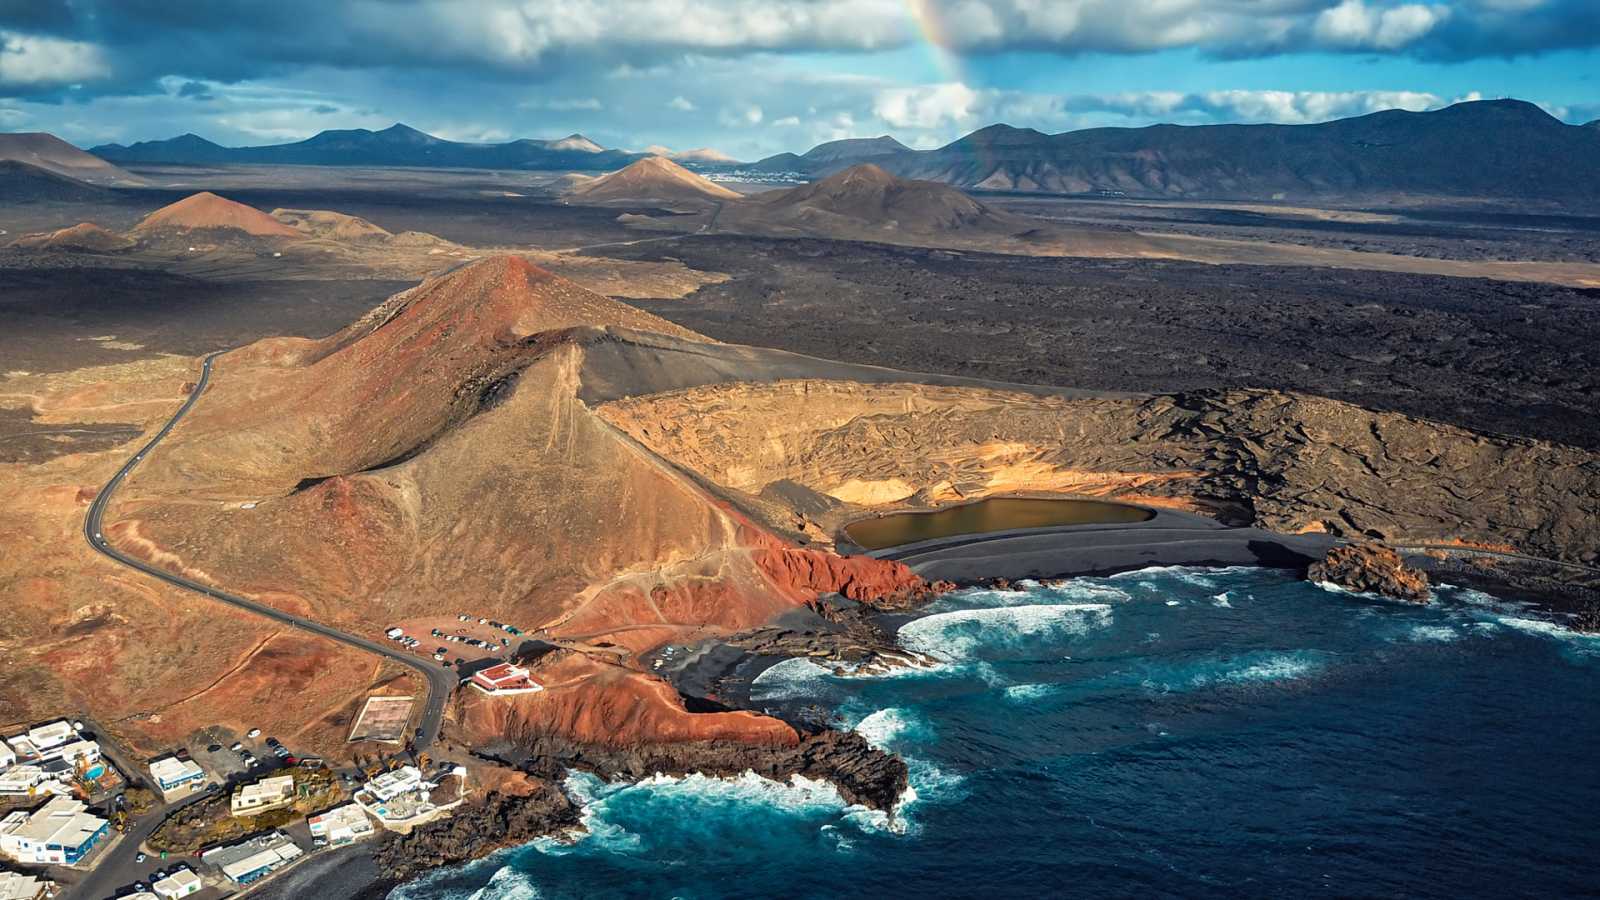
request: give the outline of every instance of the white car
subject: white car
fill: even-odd
[[[251,739],[258,738],[261,734],[261,730],[258,728],[252,728],[245,734],[246,738]]]

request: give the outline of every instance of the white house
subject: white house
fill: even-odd
[[[17,757],[15,752],[5,741],[0,741],[0,771],[8,768],[17,763]]]
[[[530,670],[522,666],[509,663],[502,663],[477,672],[471,676],[471,682],[474,687],[487,694],[496,695],[522,694],[543,691],[542,685],[531,676]]]
[[[69,722],[62,720],[42,725],[29,729],[27,736],[30,742],[41,751],[61,746],[77,738],[78,733]]]
[[[20,735],[5,739],[6,744],[18,760],[22,762],[35,761],[40,758],[40,753],[37,747],[30,741],[26,735]]]
[[[0,900],[40,900],[53,895],[53,883],[36,877],[9,871],[0,871]]]
[[[185,793],[192,787],[198,786],[205,781],[206,773],[194,760],[181,760],[174,756],[168,756],[153,761],[150,765],[150,771],[164,797],[170,800],[174,795]]]
[[[54,780],[52,776],[41,767],[34,765],[19,765],[10,768],[0,774],[0,795],[25,796],[31,793],[38,793],[43,785]]]
[[[77,740],[49,749],[42,754],[45,759],[59,758],[70,764],[74,764],[81,760],[87,765],[98,761],[101,757],[100,746],[95,741]]]
[[[201,878],[189,869],[180,867],[164,878],[152,883],[151,888],[156,895],[163,898],[181,898],[197,893],[202,890],[204,886]]]
[[[263,779],[253,784],[243,786],[232,796],[230,805],[232,814],[236,816],[251,815],[291,805],[295,798],[295,783],[292,775],[282,775]]]
[[[423,783],[420,769],[414,766],[404,766],[392,771],[382,773],[366,783],[363,789],[379,801],[387,802],[400,795],[421,789]]]
[[[56,796],[39,809],[31,813],[20,811],[13,812],[0,821],[0,851],[21,863],[71,865],[86,856],[109,831],[108,821],[86,812],[85,804],[65,796]]]
[[[331,809],[307,820],[313,840],[320,839],[331,846],[341,846],[374,834],[374,827],[372,821],[358,805],[351,803]]]

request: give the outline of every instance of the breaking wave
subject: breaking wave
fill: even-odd
[[[967,661],[989,655],[1006,657],[1047,652],[1072,639],[1108,625],[1112,620],[1111,607],[1103,603],[1074,603],[1068,604],[1009,606],[940,613],[908,622],[898,633],[899,644],[906,649],[951,662]]]

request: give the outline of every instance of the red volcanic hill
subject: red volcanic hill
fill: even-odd
[[[571,196],[585,201],[630,200],[682,201],[731,200],[740,199],[742,195],[707,179],[663,157],[655,156],[640,160],[620,170],[594,179],[578,186],[571,191]]]
[[[133,246],[133,242],[94,223],[84,222],[76,225],[45,233],[27,235],[13,242],[13,246],[26,249],[59,250],[87,252],[107,252],[125,249]]]
[[[132,231],[137,234],[165,231],[185,231],[215,229],[232,230],[259,237],[302,237],[301,232],[255,208],[229,200],[210,192],[200,192],[155,211],[139,222]]]
[[[604,716],[605,731],[619,740],[708,737],[789,743],[795,734],[781,723],[751,715],[692,716],[634,660],[636,654],[674,640],[755,628],[828,592],[905,594],[923,589],[922,581],[901,564],[863,558],[845,561],[780,540],[697,480],[607,423],[583,397],[587,379],[661,384],[662,360],[608,355],[606,348],[651,332],[693,360],[719,347],[690,331],[586,290],[513,256],[473,263],[397,295],[345,330],[324,340],[273,339],[221,357],[206,395],[142,469],[138,490],[117,499],[108,528],[118,544],[325,621],[369,634],[388,624],[466,610],[582,645],[587,655],[564,675],[566,682],[518,706],[528,726],[577,737],[575,711]]]

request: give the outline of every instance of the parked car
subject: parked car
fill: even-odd
[[[231,745],[230,750],[234,752],[240,752],[243,748],[243,744],[239,742],[235,742],[235,743]]]
[[[258,728],[252,728],[245,734],[246,738],[251,739],[258,738],[261,734],[261,730]]]
[[[135,862],[141,864],[145,862],[147,857],[143,852],[136,854]]]

